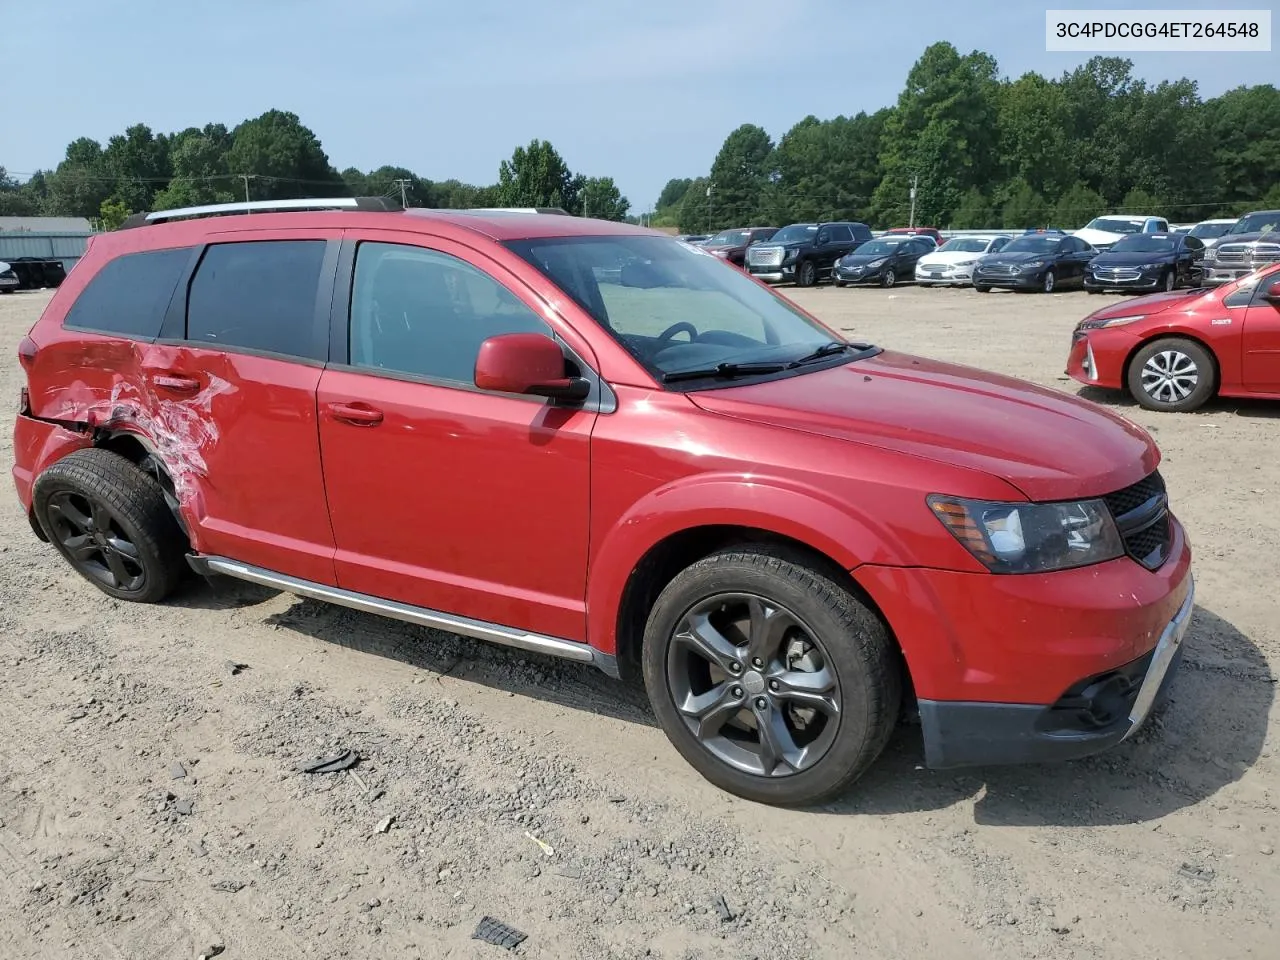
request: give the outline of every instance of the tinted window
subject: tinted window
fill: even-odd
[[[997,252],[1004,248],[1009,243],[1009,238],[1003,237],[998,237],[992,241],[989,252]]]
[[[813,224],[793,224],[781,229],[771,240],[781,243],[801,243],[811,241],[818,230],[817,226]]]
[[[192,341],[282,354],[315,360],[327,359],[327,338],[316,322],[316,302],[326,242],[322,240],[260,241],[212,245],[202,259],[191,284],[188,302],[187,339]]]
[[[350,362],[355,366],[472,384],[476,359],[481,342],[496,335],[521,332],[552,334],[547,324],[505,287],[486,274],[462,260],[443,253],[405,245],[369,242],[360,244],[357,253],[351,311]]]
[[[1188,234],[1182,241],[1184,246],[1193,252],[1198,252],[1204,250],[1204,245],[1201,240]]]
[[[116,334],[131,338],[153,340],[159,335],[166,309],[182,272],[191,254],[189,247],[120,256],[110,261],[94,276],[72,306],[64,322],[64,326]]]
[[[850,229],[847,225],[833,225],[828,228],[830,232],[830,242],[851,242],[853,238]]]
[[[855,239],[862,241],[872,239],[872,234],[870,229],[867,225],[859,223],[853,226],[853,232]]]

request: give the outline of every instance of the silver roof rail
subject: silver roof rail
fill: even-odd
[[[131,215],[119,228],[124,229],[182,219],[245,213],[343,209],[373,211],[402,211],[399,202],[379,197],[339,197],[335,198],[307,198],[238,202],[187,207]]]
[[[455,213],[479,215],[490,214],[504,214],[508,213],[538,215],[551,215],[574,216],[562,208],[540,207],[489,207],[487,208],[418,208],[419,212],[427,214],[434,213]]]

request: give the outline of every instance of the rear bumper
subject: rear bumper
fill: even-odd
[[[16,419],[14,430],[14,463],[12,475],[19,501],[29,514],[32,503],[32,489],[35,479],[50,464],[73,450],[93,445],[89,434],[76,432],[58,424],[38,419],[21,412]]]
[[[1101,752],[1135,735],[1164,697],[1181,662],[1183,643],[1194,606],[1194,584],[1189,580],[1184,601],[1164,629],[1152,651],[1117,670],[1082,679],[1056,703],[1048,706],[924,700],[919,703],[927,766],[937,769],[953,767],[1069,760]]]

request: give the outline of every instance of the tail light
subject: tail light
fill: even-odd
[[[18,358],[25,371],[30,371],[34,365],[39,349],[38,344],[28,336],[23,338],[20,342],[18,348]]]

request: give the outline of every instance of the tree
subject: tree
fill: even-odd
[[[999,167],[1007,178],[1019,177],[1047,196],[1063,195],[1076,174],[1069,140],[1071,115],[1070,106],[1061,85],[1029,72],[1014,82],[1003,86],[997,98],[997,111]]]
[[[40,198],[30,189],[29,184],[20,184],[14,179],[10,177],[4,167],[0,165],[0,216],[38,216],[40,205]]]
[[[972,187],[964,196],[951,217],[950,225],[956,229],[982,229],[991,227],[996,220],[995,212],[988,198],[976,187]]]
[[[341,176],[353,196],[383,196],[401,201],[401,181],[404,182],[404,199],[409,207],[433,207],[433,186],[430,181],[420,177],[406,168],[387,165],[365,174],[353,168],[343,171]]]
[[[678,229],[684,233],[697,233],[710,230],[706,191],[708,186],[708,178],[696,178],[691,184],[680,203],[677,219]]]
[[[730,133],[724,142],[711,167],[710,184],[712,192],[708,205],[711,219],[709,229],[714,230],[726,226],[746,225],[760,220],[766,191],[772,173],[771,162],[774,146],[768,134],[759,126],[744,124]]]
[[[126,204],[118,199],[113,198],[103,201],[100,210],[100,225],[103,230],[114,230],[120,227],[132,212]]]
[[[114,181],[113,197],[132,210],[149,210],[156,193],[165,188],[171,175],[170,146],[165,136],[156,137],[146,124],[136,124],[126,129],[124,134],[110,137],[102,153],[101,166],[106,175]]]
[[[655,206],[658,211],[678,205],[683,199],[693,181],[689,178],[673,178],[667,182],[659,196]]]
[[[112,193],[112,180],[105,167],[101,145],[91,138],[79,138],[68,145],[64,159],[47,179],[48,193],[45,212],[50,215],[73,216],[89,218],[98,216],[102,202]]]
[[[1238,87],[1204,103],[1206,119],[1206,140],[1213,148],[1213,164],[1220,182],[1220,200],[1255,203],[1280,181],[1280,90],[1268,84],[1251,87]]]
[[[626,198],[622,196],[611,177],[594,177],[586,179],[581,192],[582,215],[593,218],[620,221],[624,220],[630,205]]]
[[[1006,194],[1001,207],[1002,227],[1014,229],[1051,226],[1048,222],[1049,208],[1043,197],[1022,179],[1015,179],[1006,187]]]
[[[1159,199],[1141,187],[1135,187],[1128,192],[1121,202],[1119,212],[1143,215],[1156,213],[1163,205]]]
[[[499,169],[498,195],[500,206],[519,207],[560,207],[573,214],[580,211],[579,193],[583,183],[573,175],[565,162],[549,141],[535,139],[526,147],[516,147],[511,159],[502,162]]]
[[[235,199],[235,187],[240,185],[228,174],[227,157],[232,141],[231,135],[223,124],[208,124],[203,129],[189,128],[169,138],[169,144],[172,178],[166,188],[155,195],[151,202],[151,209],[162,210],[196,205],[231,202]]]
[[[1055,225],[1065,228],[1079,228],[1095,217],[1105,212],[1106,202],[1100,194],[1082,182],[1076,182],[1066,193],[1061,196],[1054,207],[1052,219]]]
[[[879,179],[879,146],[887,110],[873,115],[860,113],[851,118],[840,116],[826,122],[809,115],[782,137],[774,153],[775,179],[765,190],[769,201],[764,218],[776,224],[827,219],[856,219],[866,210]]]
[[[336,196],[349,193],[338,172],[332,168],[319,140],[314,133],[302,124],[296,114],[271,109],[259,117],[240,123],[231,134],[231,145],[226,156],[227,173],[237,180],[242,174],[251,177],[251,199],[279,199],[315,196]]]

